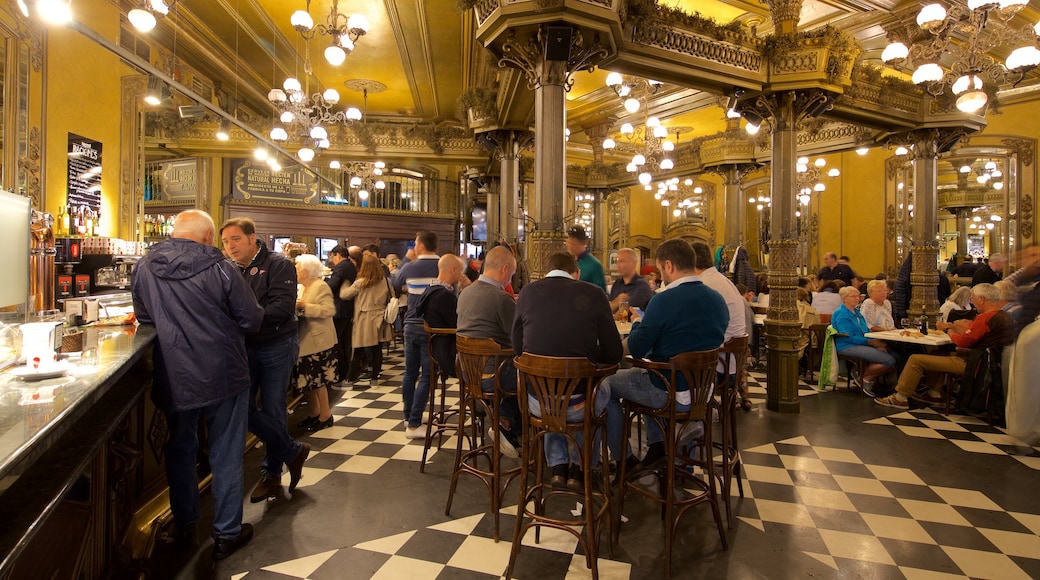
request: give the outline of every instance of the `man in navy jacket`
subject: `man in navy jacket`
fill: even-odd
[[[242,471],[250,380],[244,336],[259,329],[264,313],[235,266],[213,246],[215,224],[207,213],[192,209],[178,214],[172,237],[153,246],[135,268],[131,284],[135,313],[140,324],[154,324],[158,341],[154,351],[154,383],[152,393],[157,407],[165,413],[169,435],[164,454],[176,537],[184,542],[192,539],[200,511],[196,465],[198,442],[197,432],[200,415],[206,421],[215,510],[213,523],[214,559],[222,559],[250,541],[253,532],[250,524],[242,524]]]

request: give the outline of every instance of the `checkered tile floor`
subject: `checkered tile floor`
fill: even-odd
[[[684,517],[678,550],[722,564],[722,569],[702,568],[693,577],[774,577],[778,566],[786,576],[946,578],[1040,578],[1040,508],[1007,507],[986,486],[953,484],[949,473],[936,474],[894,454],[860,451],[880,424],[912,436],[906,446],[944,445],[963,462],[974,461],[960,451],[987,454],[981,461],[998,462],[1010,471],[1020,463],[1039,469],[1029,458],[1005,457],[1015,444],[1006,434],[971,417],[945,417],[926,408],[858,422],[859,444],[820,446],[812,433],[743,449],[745,499],[734,498],[735,522],[730,534],[730,552],[722,552],[708,509]],[[326,578],[499,578],[507,565],[515,506],[503,507],[500,527],[503,541],[493,542],[491,518],[483,499],[466,513],[457,500],[451,519],[430,525],[394,526],[391,532],[337,545],[334,540],[313,548],[305,543],[290,551],[291,557],[250,554],[246,564],[230,559],[223,578]],[[409,493],[423,494],[431,506],[442,506],[448,489],[417,473],[423,441],[405,439],[399,386],[403,367],[399,351],[384,362],[383,381],[373,389],[344,392],[334,402],[335,426],[309,435],[313,447],[300,486],[316,501],[343,502],[343,497],[324,499],[334,478],[382,477],[408,469]],[[660,578],[662,562],[659,522],[653,512],[640,513],[637,502],[626,503],[622,542],[627,549],[599,562],[601,578]],[[547,579],[589,578],[580,548],[572,535],[546,529],[538,546],[529,533],[517,564],[516,577]],[[881,411],[863,397],[842,398],[842,393],[819,393],[803,382],[799,393],[821,404],[858,405],[875,417]],[[431,448],[428,470],[440,475],[455,451],[452,439],[441,453]],[[749,374],[751,397],[765,401],[765,374]],[[259,517],[274,518],[269,526],[295,526],[293,515],[274,516],[270,510]],[[757,429],[756,420],[770,417],[751,413],[744,426]],[[471,481],[462,493],[477,492],[479,486]],[[886,428],[876,436],[903,437]],[[304,416],[299,411],[289,420],[294,423]]]
[[[931,485],[911,468],[866,463],[850,450],[812,445],[806,437],[797,437],[743,451],[753,501],[745,502],[739,519],[763,532],[773,532],[792,525],[812,529],[814,533],[799,536],[798,549],[842,575],[864,577],[890,577],[896,570],[907,578],[1036,578],[1040,572],[1040,515],[1006,511],[981,491]]]
[[[867,424],[893,426],[910,437],[941,440],[948,441],[966,452],[996,455],[1010,455],[1022,463],[1035,470],[1040,470],[1040,453],[1029,456],[1022,456],[1015,451],[1029,447],[1024,443],[1006,434],[1006,429],[989,426],[986,422],[971,416],[952,415],[946,416],[930,408],[920,408],[866,421]],[[1040,447],[1033,447],[1034,451],[1040,452]]]

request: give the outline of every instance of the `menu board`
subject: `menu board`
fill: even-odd
[[[277,172],[271,170],[267,164],[249,159],[232,160],[233,199],[310,204],[319,204],[319,190],[318,177],[298,166],[284,168]]]
[[[68,176],[67,205],[74,207],[84,206],[97,213],[101,208],[102,143],[69,132],[68,137]]]

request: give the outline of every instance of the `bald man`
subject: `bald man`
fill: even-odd
[[[178,215],[171,238],[153,245],[134,269],[131,286],[136,317],[142,325],[154,325],[157,337],[154,358],[153,398],[157,407],[164,412],[170,435],[165,448],[165,461],[177,541],[186,544],[193,540],[200,510],[196,468],[199,418],[206,420],[209,461],[212,471],[214,560],[222,560],[249,542],[253,534],[251,524],[242,524],[243,462],[250,382],[245,335],[259,330],[265,313],[236,266],[214,247],[215,225],[207,213],[190,209]]]

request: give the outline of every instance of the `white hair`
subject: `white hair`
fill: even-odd
[[[304,275],[308,278],[318,280],[322,279],[324,267],[318,257],[312,254],[301,254],[295,258],[296,264],[300,266]]]

